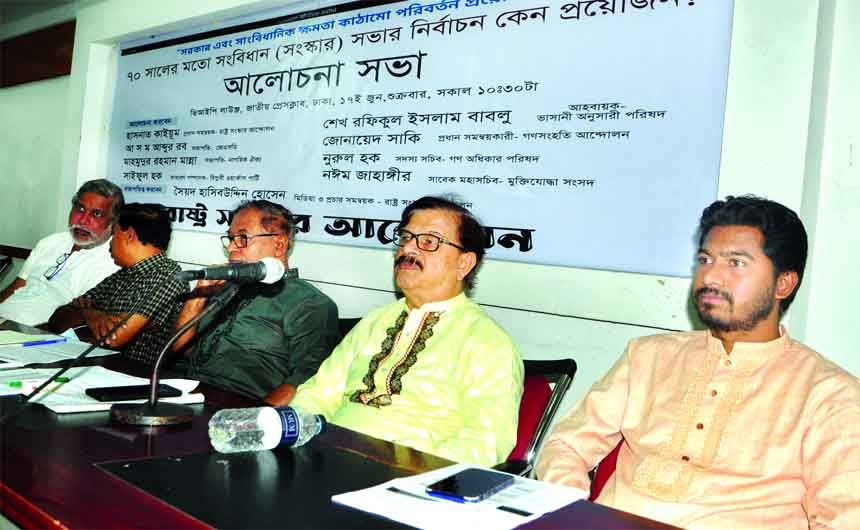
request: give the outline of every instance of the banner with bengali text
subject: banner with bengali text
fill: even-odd
[[[695,248],[694,233],[701,210],[716,198],[728,67],[732,2],[697,0],[430,0],[414,2],[295,3],[279,10],[247,15],[216,27],[202,27],[123,44],[119,60],[108,152],[108,176],[123,188],[128,202],[159,202],[169,207],[175,228],[223,233],[229,228],[229,211],[243,200],[264,199],[282,203],[296,213],[301,240],[374,247],[390,246],[403,207],[423,195],[453,194],[482,220],[487,230],[488,257],[525,262],[681,276],[690,276]]]

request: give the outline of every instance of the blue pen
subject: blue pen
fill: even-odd
[[[28,347],[60,343],[64,343],[68,340],[64,337],[59,338],[46,340],[25,342],[20,345],[23,347]]]

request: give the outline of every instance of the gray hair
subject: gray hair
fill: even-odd
[[[292,248],[295,238],[296,228],[294,218],[290,210],[279,204],[265,200],[253,200],[242,202],[238,207],[234,209],[230,216],[231,219],[240,212],[249,209],[254,209],[261,212],[261,225],[268,230],[278,230],[283,232],[288,238],[290,250]]]
[[[93,193],[101,196],[110,199],[112,204],[111,211],[111,225],[115,222],[119,214],[119,210],[124,206],[124,198],[122,190],[117,186],[111,182],[105,179],[95,179],[83,183],[74,196],[72,200],[72,204],[79,202],[83,193]]]

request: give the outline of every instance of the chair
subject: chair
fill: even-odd
[[[525,377],[523,393],[520,404],[517,442],[507,461],[494,467],[499,470],[523,476],[530,473],[535,463],[537,452],[550,428],[553,419],[574,377],[577,366],[572,358],[550,361],[524,360]],[[554,387],[550,389],[550,382],[554,383]]]
[[[345,337],[351,330],[362,318],[339,318],[339,330],[341,334],[341,339]]]
[[[7,267],[8,268],[12,263],[12,258],[8,256],[4,255],[0,255],[0,276],[1,278],[3,274]]]
[[[615,471],[618,456],[623,440],[616,445],[616,446],[598,465],[594,472],[594,476],[591,482],[589,501],[593,501],[597,499],[606,483]]]

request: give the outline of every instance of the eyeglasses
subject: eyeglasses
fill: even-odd
[[[54,277],[60,272],[67,261],[71,254],[72,253],[64,253],[57,258],[55,265],[50,267],[44,272],[44,276],[46,280],[50,280]]]
[[[220,237],[222,244],[226,249],[232,243],[236,245],[237,248],[245,248],[249,245],[249,241],[258,237],[268,237],[282,235],[277,233],[264,233],[254,235],[240,234],[232,236],[228,234]]]
[[[395,231],[395,238],[394,243],[398,246],[402,247],[407,245],[410,241],[414,239],[418,248],[428,252],[433,252],[437,250],[442,243],[447,244],[465,252],[465,248],[439,235],[428,233],[415,234],[405,229],[400,228]]]

